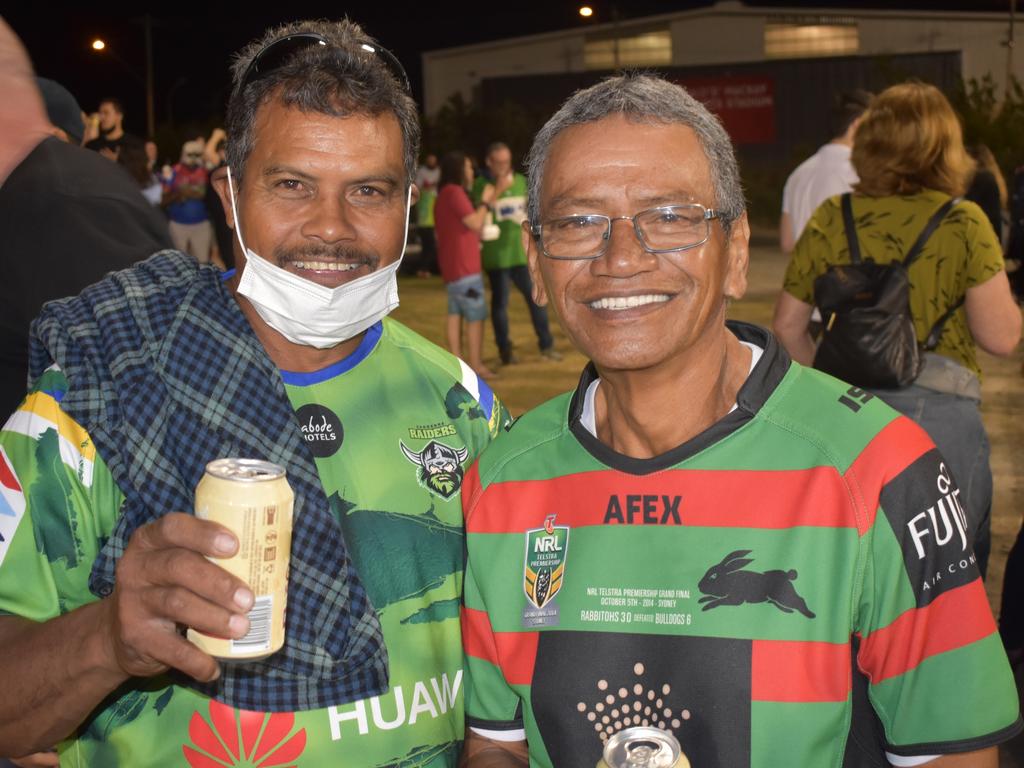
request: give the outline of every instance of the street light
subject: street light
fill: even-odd
[[[578,11],[580,16],[584,18],[588,18],[592,17],[594,13],[593,9],[589,6],[581,6]]]
[[[91,45],[92,49],[96,51],[100,51],[104,50],[106,46],[105,42],[101,39],[95,39]]]

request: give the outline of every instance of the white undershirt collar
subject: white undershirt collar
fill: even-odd
[[[588,387],[585,394],[580,420],[580,425],[596,438],[596,415],[595,400],[600,378],[595,378]],[[751,350],[751,361],[747,376],[753,371],[763,354],[764,349],[752,343],[741,341],[740,343]],[[736,403],[732,403],[729,413],[736,409]]]

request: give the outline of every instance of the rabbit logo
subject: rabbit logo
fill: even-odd
[[[737,550],[725,556],[721,562],[709,568],[697,586],[704,595],[699,600],[705,611],[725,605],[741,605],[745,603],[756,603],[769,602],[784,613],[799,612],[808,618],[815,619],[815,614],[809,609],[805,601],[797,592],[793,584],[798,575],[796,570],[771,570],[761,573],[743,569],[754,560],[746,557],[752,550]]]

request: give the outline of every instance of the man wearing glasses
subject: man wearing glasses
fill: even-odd
[[[0,755],[21,755],[59,743],[61,766],[389,765],[456,766],[464,725],[459,613],[464,543],[460,492],[466,467],[497,432],[507,413],[486,386],[466,365],[385,316],[397,305],[395,273],[403,254],[419,139],[418,117],[403,70],[393,56],[348,22],[298,23],[274,30],[239,54],[228,112],[228,174],[217,187],[237,239],[237,272],[227,278],[178,251],[164,251],[47,309],[33,327],[34,390],[0,434],[0,671]],[[248,617],[257,595],[215,563],[240,547],[225,529],[187,514],[207,462],[222,457],[258,458],[283,465],[296,498],[284,649],[259,662],[220,664],[184,638],[185,627],[249,644],[260,623]]]
[[[792,362],[767,330],[726,320],[727,304],[745,294],[749,229],[730,139],[715,118],[681,88],[654,76],[626,74],[573,95],[539,132],[528,160],[531,208],[523,232],[538,302],[552,305],[575,345],[591,359],[576,389],[527,414],[481,457],[467,477],[465,500],[468,554],[463,619],[467,685],[467,765],[594,766],[605,749],[645,728],[673,733],[692,766],[801,767],[884,764],[952,766],[996,766],[996,744],[1020,730],[1016,693],[962,523],[958,489],[927,435],[874,397]],[[851,717],[869,738],[875,748],[849,737]],[[652,749],[660,735],[649,732],[632,746]],[[866,709],[865,686],[878,719]]]

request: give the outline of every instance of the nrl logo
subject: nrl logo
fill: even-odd
[[[445,444],[432,440],[419,453],[412,451],[400,441],[401,449],[408,460],[421,468],[419,475],[419,481],[424,487],[446,500],[450,499],[460,490],[464,473],[461,464],[469,457],[467,448],[454,449]]]
[[[544,528],[526,531],[526,548],[524,568],[524,589],[529,602],[538,609],[542,609],[553,600],[562,587],[566,560],[569,531],[569,526],[554,526],[555,515],[550,515],[545,519]]]

